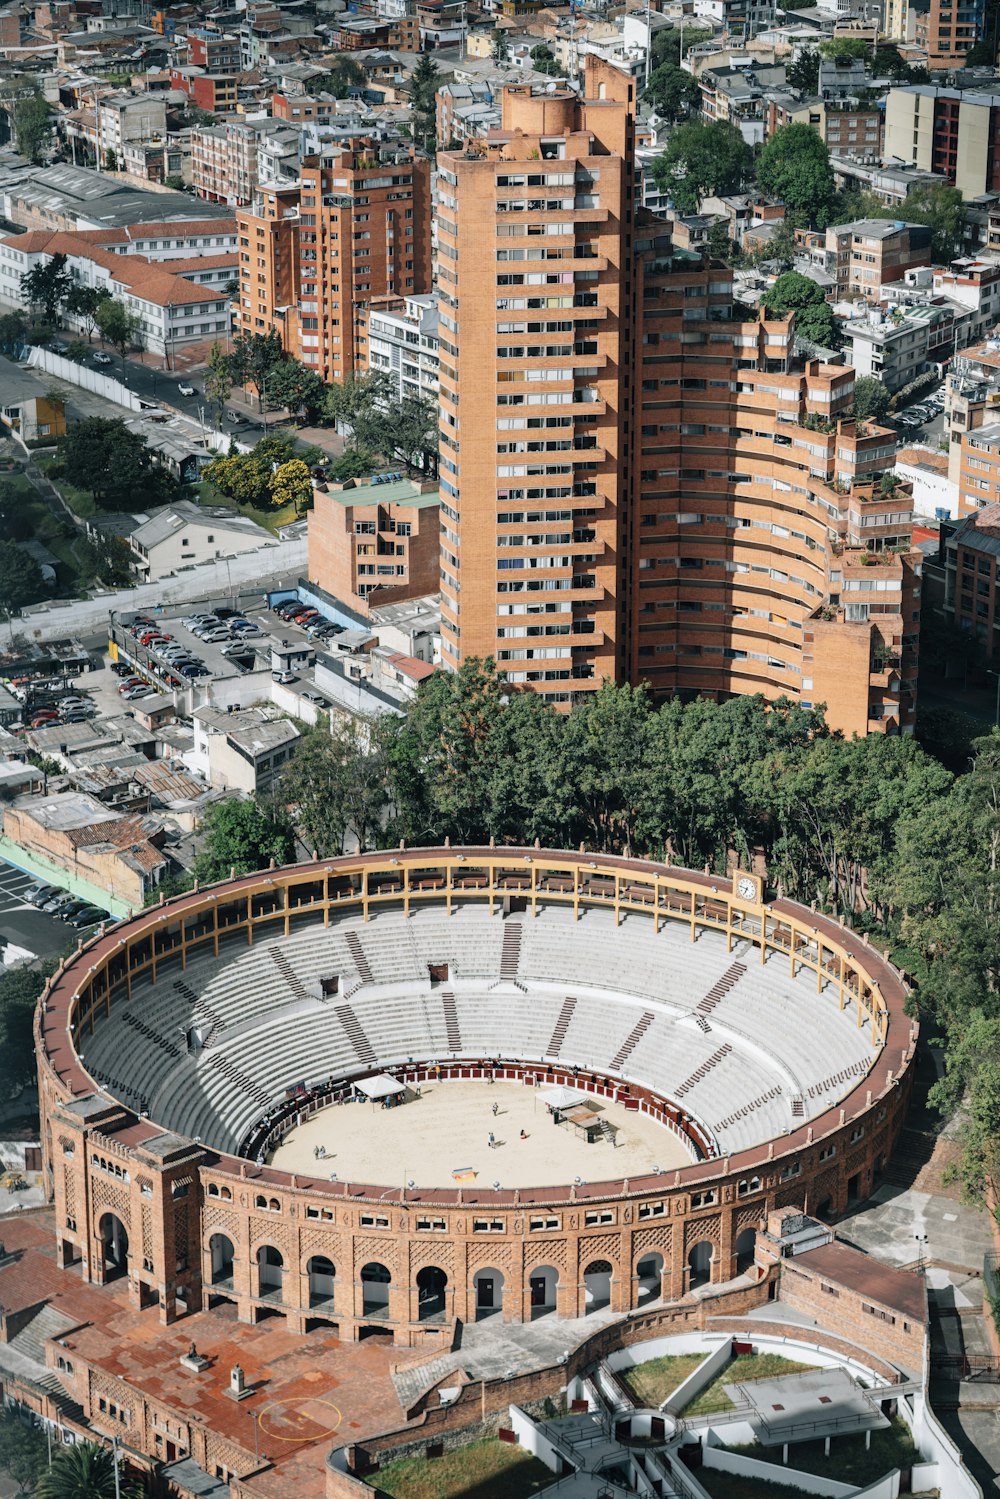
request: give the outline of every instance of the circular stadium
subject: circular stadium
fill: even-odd
[[[755,1231],[771,1208],[791,1204],[822,1216],[868,1194],[905,1116],[915,1035],[900,974],[876,951],[842,925],[786,900],[765,901],[757,876],[718,877],[625,858],[535,849],[444,848],[391,851],[271,870],[187,894],[122,923],[81,949],[52,979],[36,1015],[44,1152],[57,1219],[58,1259],[97,1283],[124,1276],[137,1306],[158,1306],[163,1321],[216,1302],[231,1302],[244,1322],[282,1316],[295,1332],[334,1325],[342,1337],[391,1336],[398,1344],[450,1343],[455,1322],[621,1312],[752,1272]]]

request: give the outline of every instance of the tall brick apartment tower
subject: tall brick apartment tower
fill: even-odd
[[[287,352],[329,381],[340,382],[365,363],[358,355],[364,324],[358,313],[372,298],[392,294],[426,293],[431,288],[430,165],[408,143],[361,138],[326,146],[321,155],[303,157],[300,181],[295,187],[262,187],[254,204],[236,211],[241,246],[238,329],[250,333],[277,329]]]
[[[632,82],[614,69],[588,58],[586,95],[534,94],[529,86],[504,90],[501,130],[463,150],[438,154],[443,657],[452,668],[471,656],[493,655],[509,676],[563,707],[608,679],[649,682],[656,692],[725,696],[756,692],[827,705],[829,723],[846,733],[913,731],[920,559],[911,546],[911,505],[904,486],[879,479],[895,458],[892,433],[851,421],[854,370],[794,359],[794,321],[753,318],[735,304],[731,271],[673,246],[665,223],[634,206]]]

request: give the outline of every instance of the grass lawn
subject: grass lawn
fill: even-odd
[[[262,510],[249,505],[239,504],[228,498],[209,481],[202,479],[192,486],[194,500],[201,505],[222,505],[237,511],[273,533],[277,532],[280,527],[290,524],[298,518],[293,504],[276,510],[272,509]]]
[[[706,1415],[732,1409],[732,1402],[723,1390],[723,1384],[771,1378],[809,1371],[813,1366],[789,1360],[780,1355],[767,1353],[738,1358],[730,1362],[700,1394],[696,1399],[684,1408],[683,1415]]]
[[[618,1371],[617,1377],[638,1406],[656,1408],[704,1361],[705,1353],[656,1357],[630,1368]]]
[[[830,1457],[824,1457],[824,1443],[820,1441],[792,1445],[789,1450],[789,1464],[807,1472],[862,1487],[876,1480],[894,1468],[909,1468],[919,1457],[908,1428],[899,1417],[894,1417],[889,1428],[872,1432],[870,1450],[865,1451],[864,1434],[832,1438]],[[756,1443],[731,1449],[746,1456],[773,1462],[775,1449],[765,1449]]]
[[[733,1404],[723,1390],[723,1385],[730,1382],[778,1377],[785,1374],[804,1372],[812,1366],[791,1361],[779,1355],[767,1353],[748,1356],[730,1361],[694,1400],[684,1407],[684,1415],[707,1415],[731,1409]],[[703,1353],[656,1357],[630,1369],[619,1371],[618,1377],[637,1405],[656,1408],[660,1406],[674,1390],[698,1368],[707,1355]]]
[[[517,1446],[494,1439],[485,1439],[445,1453],[442,1457],[430,1461],[421,1456],[388,1463],[368,1480],[369,1484],[401,1499],[524,1499],[555,1482],[555,1475],[543,1464]]]
[[[716,1470],[704,1466],[698,1470],[697,1477],[702,1487],[715,1499],[803,1499],[804,1490],[778,1483],[773,1483]]]

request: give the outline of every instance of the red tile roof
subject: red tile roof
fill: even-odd
[[[794,1268],[808,1270],[821,1276],[923,1325],[927,1319],[927,1292],[922,1272],[898,1270],[839,1241],[834,1241],[798,1255],[790,1262]]]

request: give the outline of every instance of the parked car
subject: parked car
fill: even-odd
[[[325,708],[331,706],[327,700],[321,694],[311,691],[306,691],[300,694],[302,699],[315,705]]]
[[[96,907],[90,906],[69,918],[69,924],[76,929],[81,929],[107,920],[107,913]]]
[[[132,675],[132,668],[119,662],[111,664],[110,668],[113,674],[122,678]]]
[[[30,887],[23,893],[25,898],[31,905],[39,907],[56,893],[56,887],[49,884],[41,883]]]
[[[57,912],[68,897],[68,892],[57,889],[54,894],[40,904],[40,909],[50,914]]]
[[[272,672],[272,680],[277,683],[284,685],[296,682],[299,679],[297,675],[289,671],[282,671],[276,670]]]
[[[123,695],[125,701],[134,701],[154,694],[154,689],[147,685],[128,688]]]
[[[217,618],[221,620],[241,617],[236,609],[228,607],[217,607],[214,612]]]
[[[216,630],[202,634],[200,638],[210,644],[220,644],[230,642],[232,638],[227,630]]]

